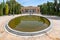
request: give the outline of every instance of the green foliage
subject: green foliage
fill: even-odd
[[[8,2],[4,3],[4,0],[3,1],[0,5],[0,15],[4,15],[13,14],[18,14],[22,12],[20,10],[22,6],[21,7],[21,3],[20,5],[17,1],[16,3],[16,0],[12,0],[8,1],[8,0],[6,1]]]
[[[43,10],[42,11],[44,12],[41,12],[47,14],[48,11],[47,10],[48,6],[47,8],[46,4],[43,4],[42,8]]]
[[[20,4],[14,0],[11,0],[6,2],[9,6],[9,13],[12,14],[19,14],[20,12],[21,4]]]
[[[1,3],[0,6],[0,16],[4,15],[3,14],[3,3]]]
[[[39,8],[40,6],[41,12],[42,14],[49,15],[58,15],[56,16],[60,15],[60,9],[59,11],[60,6],[60,2],[58,5],[57,0],[54,0],[54,4],[53,2],[48,2],[41,5],[38,5]]]
[[[9,8],[7,3],[5,6],[5,13],[7,16],[9,12]]]
[[[22,5],[17,2],[15,1],[17,0],[12,0],[8,1],[8,0],[7,1],[5,4],[4,0],[3,1],[0,5],[0,15],[4,15],[13,14],[20,14],[21,13],[20,8],[21,10]],[[40,6],[41,12],[42,14],[49,15],[60,15],[60,9],[59,11],[60,5],[60,0],[54,0],[54,4],[53,2],[48,2],[41,5],[38,5],[39,8]],[[59,1],[59,3],[56,2]]]

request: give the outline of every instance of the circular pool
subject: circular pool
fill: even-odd
[[[6,25],[5,28],[8,32],[18,35],[25,36],[32,36],[45,33],[49,31],[51,28],[51,21],[44,17],[36,15],[21,15],[19,16],[14,18],[10,20],[9,21]]]

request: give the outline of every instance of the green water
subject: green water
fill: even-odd
[[[11,20],[8,25],[10,25],[8,26],[15,30],[26,32],[33,32],[42,30],[48,27],[49,27],[50,23],[49,20],[43,17],[39,16],[29,15],[31,16],[25,15],[27,16],[23,16],[17,17]]]

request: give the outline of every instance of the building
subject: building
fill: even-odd
[[[26,7],[21,7],[21,13],[40,13],[40,7],[37,7],[30,6]]]

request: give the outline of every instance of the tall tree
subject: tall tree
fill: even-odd
[[[50,4],[47,0],[47,6],[48,8],[47,9],[49,15],[50,13]]]
[[[0,16],[3,15],[2,12],[2,4],[0,4]]]
[[[55,11],[57,12],[57,9],[58,5],[57,0],[54,0]]]
[[[5,3],[4,0],[3,1],[0,6],[1,7],[0,12],[1,10],[1,15],[3,15],[3,11]]]
[[[9,12],[9,8],[7,3],[5,6],[5,13],[7,16]]]
[[[7,2],[9,6],[9,10],[11,14],[18,14],[19,10],[20,11],[21,6],[22,5],[17,2],[15,1],[17,0],[11,0]]]
[[[60,0],[59,1],[59,9],[60,7]]]
[[[0,5],[0,15],[3,15],[3,11],[5,3],[4,0],[3,1]]]

